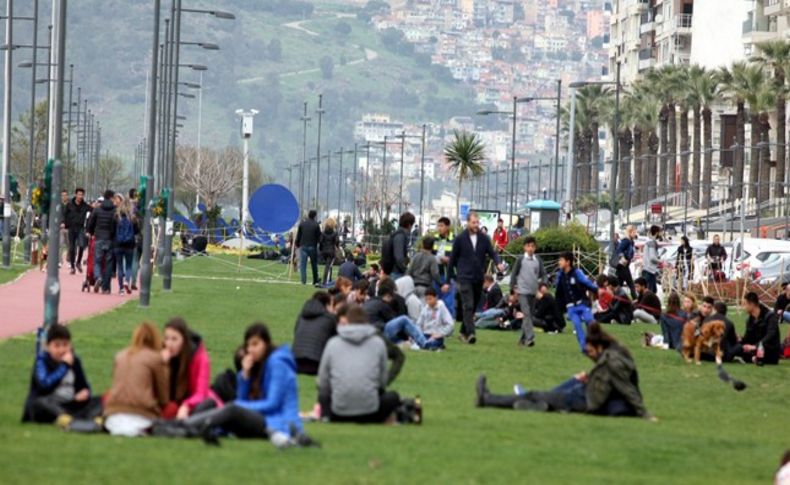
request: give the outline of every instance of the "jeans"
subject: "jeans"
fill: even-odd
[[[634,310],[633,314],[635,320],[646,323],[651,324],[657,324],[658,322],[655,317],[655,316],[643,309],[639,308],[639,309]]]
[[[307,269],[307,260],[310,259],[313,279],[313,285],[319,283],[318,274],[317,250],[314,245],[309,247],[300,247],[300,269],[301,283],[306,285],[307,275],[306,271]]]
[[[646,280],[648,289],[655,294],[657,294],[657,275],[643,270],[642,273],[642,277]]]
[[[132,286],[135,286],[138,278],[138,274],[140,267],[140,261],[142,254],[142,246],[139,244],[137,244],[133,252],[132,265],[132,271],[131,280]]]
[[[474,315],[480,301],[482,293],[482,281],[478,282],[466,282],[462,281],[458,284],[461,301],[463,322],[460,333],[466,337],[475,336]]]
[[[444,339],[432,339],[430,335],[425,334],[406,316],[400,316],[391,320],[385,325],[384,332],[385,337],[392,342],[396,342],[399,340],[398,336],[403,333],[407,335],[422,349],[431,350],[443,347]]]
[[[77,262],[81,265],[83,257],[84,243],[84,239],[83,231],[81,229],[68,229],[68,258],[71,269],[74,269]]]
[[[112,271],[113,256],[112,249],[112,242],[108,240],[96,240],[94,248],[94,278],[101,278],[102,290],[105,291],[110,291],[110,282]]]
[[[439,285],[434,284],[434,288],[437,292],[437,294],[440,300],[443,301],[449,312],[454,318],[456,314],[456,301],[455,297],[456,293],[456,286],[454,282],[450,281],[451,282],[446,282],[449,286],[447,293],[443,293]]]
[[[102,414],[102,403],[100,397],[91,397],[84,401],[72,401],[64,403],[59,401],[52,395],[37,397],[33,402],[30,410],[31,414],[31,420],[40,423],[53,423],[59,415],[67,414],[78,419],[92,419]]]
[[[134,248],[116,248],[114,251],[116,266],[116,272],[119,284],[119,288],[123,289],[124,283],[131,285],[132,279],[132,263],[134,251]]]
[[[266,426],[266,421],[263,415],[254,411],[246,409],[231,403],[222,408],[214,409],[193,415],[186,419],[186,424],[204,428],[208,427],[213,428],[217,427],[228,433],[232,434],[240,438],[257,438],[268,439],[268,434]]]
[[[484,407],[513,408],[515,403],[521,401],[526,400],[534,402],[545,402],[548,406],[548,411],[582,412],[586,411],[587,406],[586,399],[586,384],[572,377],[566,381],[549,391],[529,391],[523,394],[498,395],[492,394],[485,395],[483,399]]]
[[[660,316],[660,324],[664,341],[670,349],[681,349],[682,345],[682,333],[684,325],[683,321],[664,315]]]
[[[499,328],[499,320],[505,313],[505,311],[500,309],[491,309],[478,313],[475,322],[475,328]]]
[[[324,285],[328,285],[331,280],[332,282],[332,277],[334,261],[334,257],[331,253],[326,255],[323,255],[325,262],[323,277],[322,282]]]
[[[571,321],[574,327],[578,344],[583,353],[585,349],[586,328],[594,319],[592,312],[590,307],[581,303],[580,305],[573,305],[567,308],[568,317]]]
[[[782,313],[782,319],[787,322],[790,322],[790,312],[786,311]]]
[[[521,310],[523,315],[522,324],[522,330],[520,338],[520,343],[526,343],[533,342],[535,338],[533,317],[535,306],[535,295],[525,295],[519,294],[518,297]]]

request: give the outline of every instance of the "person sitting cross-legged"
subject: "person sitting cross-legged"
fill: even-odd
[[[323,353],[318,374],[318,392],[323,418],[330,422],[393,423],[395,419],[395,411],[400,403],[400,398],[397,393],[386,390],[388,380],[387,351],[384,341],[379,337],[375,327],[367,323],[368,316],[365,311],[355,305],[347,305],[338,310],[338,335],[330,339]]]
[[[454,321],[443,302],[438,299],[437,292],[432,288],[426,288],[425,293],[425,304],[415,324],[406,316],[397,317],[386,324],[384,331],[385,336],[391,341],[398,341],[398,335],[406,334],[413,343],[413,349],[439,350],[444,348],[444,340],[453,333]]]
[[[545,333],[560,333],[565,328],[566,324],[562,310],[557,304],[556,300],[549,290],[548,284],[541,282],[538,286],[538,292],[536,293],[535,310],[533,317],[533,322],[536,327],[542,328]]]
[[[594,323],[589,326],[585,342],[585,353],[595,364],[589,372],[581,372],[550,391],[524,391],[517,385],[518,393],[509,395],[497,395],[490,393],[485,376],[480,376],[476,384],[476,406],[481,407],[493,407],[526,410],[572,412],[594,414],[609,416],[636,416],[654,420],[645,407],[639,386],[636,365],[629,351],[613,337],[602,330],[600,324]]]
[[[31,379],[29,392],[25,405],[22,422],[52,423],[57,420],[59,425],[66,426],[73,418],[84,419],[94,419],[102,414],[102,405],[99,397],[93,397],[80,360],[73,351],[70,332],[65,326],[57,324],[51,326],[47,332],[45,349],[37,353]]]
[[[657,324],[662,312],[661,302],[657,295],[648,288],[648,283],[645,278],[641,277],[635,280],[635,286],[638,296],[633,314],[634,319],[641,322],[652,324]]]

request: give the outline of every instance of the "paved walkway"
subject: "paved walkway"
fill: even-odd
[[[44,312],[44,287],[46,273],[33,268],[16,280],[0,286],[0,339],[35,331],[42,324]],[[80,274],[70,275],[68,269],[61,269],[60,275],[61,291],[59,310],[59,321],[64,322],[84,318],[110,310],[137,296],[136,292],[131,296],[121,296],[117,294],[117,281],[113,282],[113,295],[106,295],[80,292],[84,276]]]

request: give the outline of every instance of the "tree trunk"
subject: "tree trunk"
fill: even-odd
[[[774,197],[779,198],[783,196],[784,192],[784,188],[783,184],[785,180],[786,168],[786,155],[787,151],[785,146],[786,140],[786,100],[782,91],[784,88],[784,75],[781,69],[775,69],[775,76],[778,94],[776,105],[777,118],[776,143],[776,169],[774,191]]]
[[[632,179],[631,176],[632,162],[633,158],[631,152],[633,141],[631,131],[627,126],[620,134],[618,141],[619,145],[619,154],[620,162],[618,168],[618,197],[622,202],[623,209],[629,210],[633,202],[633,184],[629,183]]]
[[[700,207],[700,193],[701,157],[701,148],[702,144],[701,135],[701,118],[700,109],[698,106],[693,109],[693,129],[692,152],[692,168],[690,193],[691,200],[696,207]]]
[[[598,122],[593,122],[591,126],[591,158],[590,156],[591,164],[590,166],[591,170],[591,190],[598,198],[600,190],[599,168],[600,160],[599,126]]]
[[[751,135],[750,148],[749,179],[750,189],[749,191],[750,197],[757,197],[757,185],[759,177],[759,148],[761,128],[760,124],[759,115],[757,112],[753,112],[750,106],[750,129]]]
[[[768,201],[770,198],[772,182],[770,176],[771,172],[770,159],[770,118],[767,112],[760,113],[760,126],[761,134],[760,141],[764,143],[761,148],[761,153],[759,161],[759,202]]]
[[[713,169],[712,138],[712,113],[709,107],[705,106],[702,111],[702,116],[704,124],[704,151],[705,149],[702,189],[702,208],[707,210],[710,207],[712,194],[712,173]]]
[[[575,131],[573,143],[574,143],[574,159],[569,163],[572,169],[571,176],[571,190],[572,196],[571,200],[577,200],[580,192],[579,181],[579,173],[581,169],[581,166],[579,162],[582,158],[580,156],[580,152],[582,148],[581,137],[580,131]]]
[[[462,183],[463,179],[459,173],[458,184],[458,189],[456,201],[456,220],[459,225],[461,224],[460,205],[460,200],[462,192]]]
[[[581,168],[580,174],[581,176],[580,187],[581,191],[580,196],[584,196],[590,193],[592,173],[590,160],[592,147],[591,139],[592,137],[591,130],[587,128],[583,131],[581,143],[581,153],[582,157],[580,158]]]
[[[689,110],[683,105],[680,112],[680,171],[679,184],[676,184],[676,189],[682,190],[686,197],[690,197],[689,182],[689,122]],[[676,180],[675,172],[670,175]]]
[[[646,195],[646,189],[644,184],[643,171],[643,166],[644,166],[642,132],[640,128],[636,126],[633,129],[634,170],[634,188],[633,188],[635,196],[634,204],[638,205],[644,202]]]
[[[669,145],[669,156],[667,166],[667,190],[670,192],[677,192],[678,189],[676,181],[678,144],[677,146],[677,120],[676,107],[673,103],[669,105],[668,119],[669,123],[669,133],[668,137]]]
[[[653,180],[651,185],[658,185],[658,193],[662,195],[666,193],[667,189],[669,149],[668,126],[669,115],[668,114],[669,110],[667,105],[663,105],[659,115],[660,139],[660,157],[658,171],[658,178]]]
[[[647,173],[648,193],[647,200],[655,199],[657,195],[656,177],[658,169],[657,157],[659,146],[659,138],[652,129],[648,134],[648,155],[646,165],[645,163]],[[665,178],[663,182],[667,182]]]
[[[739,99],[737,103],[736,120],[736,147],[733,154],[733,186],[731,192],[732,198],[737,199],[743,197],[743,186],[745,147],[745,113],[744,102]],[[724,150],[729,149],[729,147],[723,147]]]

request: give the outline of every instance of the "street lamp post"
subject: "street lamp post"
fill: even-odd
[[[420,182],[420,193],[419,212],[421,224],[421,227],[424,231],[425,227],[425,224],[423,216],[424,181],[425,165],[426,132],[426,124],[422,124],[421,151],[421,159]]]
[[[10,230],[11,208],[10,183],[10,159],[12,84],[13,16],[13,0],[6,0],[6,28],[5,43],[6,47],[4,55],[5,59],[4,74],[3,146],[2,159],[2,194],[3,198],[2,263],[3,268],[11,268],[11,251]]]
[[[319,103],[316,112],[318,116],[317,137],[316,160],[317,165],[316,170],[316,179],[315,202],[316,206],[320,204],[320,171],[321,149],[321,140],[322,118],[325,111],[323,108],[323,94],[319,94]]]
[[[302,211],[305,209],[305,178],[307,166],[306,144],[307,132],[307,126],[311,118],[307,116],[308,106],[307,100],[304,103],[304,111],[300,120],[303,124],[302,162],[300,174],[300,182],[299,201]],[[307,193],[309,198],[310,190],[310,178],[309,174],[307,175],[308,183]]]
[[[244,242],[244,236],[246,229],[248,215],[249,181],[249,141],[253,132],[253,120],[258,111],[254,109],[247,111],[240,109],[235,112],[242,119],[241,128],[241,134],[244,142],[243,157],[243,172],[242,195],[242,212],[240,216],[241,224],[240,230],[241,240],[241,250],[243,250]]]

